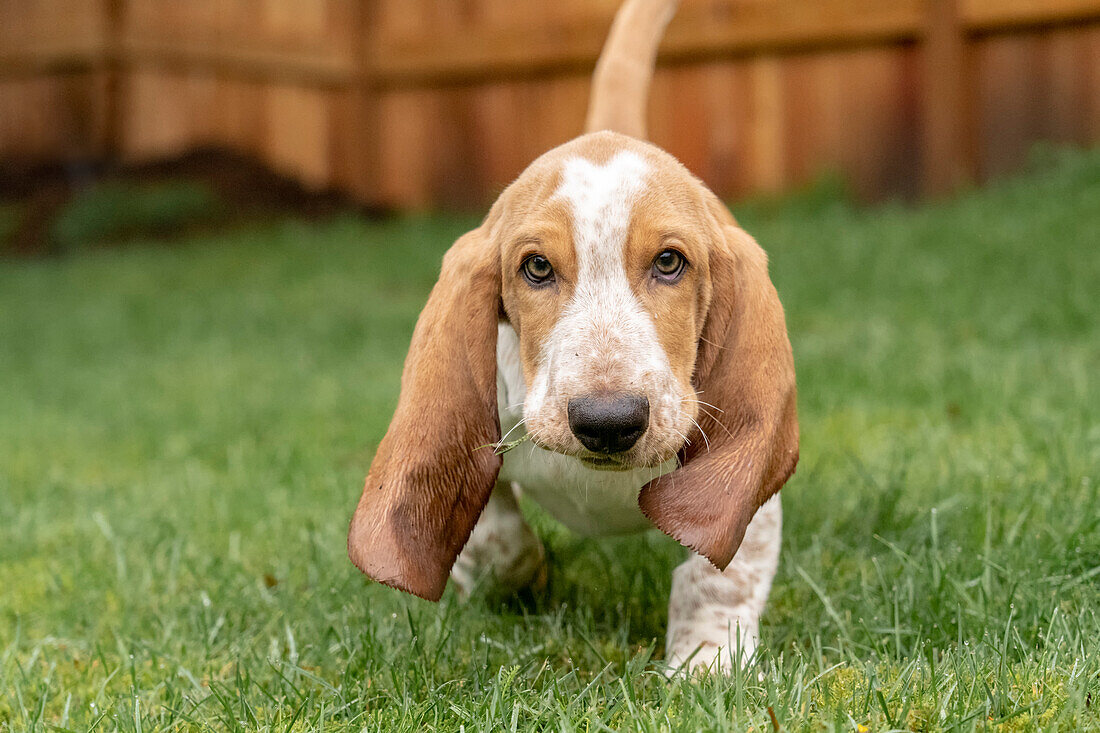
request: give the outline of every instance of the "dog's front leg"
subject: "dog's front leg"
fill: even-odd
[[[760,508],[747,528],[744,539],[736,555],[724,571],[717,570],[707,559],[694,554],[674,571],[669,607],[669,616],[665,656],[671,668],[692,671],[705,667],[713,671],[729,672],[732,668],[734,657],[740,652],[742,666],[751,659],[758,641],[758,623],[766,602],[777,567],[781,536],[781,503],[777,494]]]
[[[519,508],[513,485],[498,481],[467,543],[460,554],[451,572],[451,576],[462,595],[467,596],[476,588],[488,595],[506,595],[528,586],[537,585],[545,581],[545,563],[543,546],[526,522]]]

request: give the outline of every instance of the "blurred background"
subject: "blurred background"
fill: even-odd
[[[649,105],[651,136],[730,202],[739,221],[766,248],[796,357],[802,437],[800,469],[786,488],[782,559],[761,632],[767,682],[695,686],[659,673],[672,573],[686,551],[661,533],[601,540],[576,537],[531,505],[524,506],[552,558],[546,589],[504,606],[485,598],[431,605],[368,582],[345,557],[347,523],[396,403],[409,337],[449,245],[483,216],[489,203],[532,159],[581,131],[592,69],[619,0],[0,0],[0,730],[499,730],[707,730],[1100,730],[1100,387],[1100,256],[1100,0],[683,0],[664,42]]]
[[[586,111],[589,76],[619,0],[561,0],[552,3],[503,0],[0,0],[0,196],[6,200],[6,250],[34,250],[65,239],[50,222],[69,192],[121,167],[142,178],[187,174],[214,181],[231,205],[301,203],[324,191],[378,209],[481,209],[536,156],[578,134]],[[840,176],[862,201],[939,194],[1018,169],[1036,140],[1086,145],[1100,140],[1100,0],[684,0],[665,38],[650,103],[650,135],[726,198],[788,190],[827,175]],[[176,186],[146,208],[199,208],[202,195]]]

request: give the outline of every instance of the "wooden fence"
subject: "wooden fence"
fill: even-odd
[[[249,153],[313,186],[346,190],[365,202],[398,207],[481,207],[538,154],[578,134],[584,118],[590,73],[619,0],[106,0],[0,0],[0,156],[55,160],[108,156],[131,160],[167,156],[197,145],[218,145]],[[964,180],[981,180],[1014,169],[1037,139],[1090,145],[1100,140],[1100,0],[685,0],[664,41],[650,102],[650,136],[725,196],[787,188],[826,172],[841,172],[865,198],[943,192]]]

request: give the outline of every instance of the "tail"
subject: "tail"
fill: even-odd
[[[626,0],[617,13],[594,72],[585,131],[611,130],[642,139],[646,138],[646,104],[658,47],[665,29],[675,12],[678,0]]]

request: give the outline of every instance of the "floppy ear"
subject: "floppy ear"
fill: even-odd
[[[723,235],[711,247],[709,262],[712,296],[698,349],[694,381],[701,400],[715,407],[703,406],[698,421],[710,445],[697,434],[681,454],[681,467],[648,483],[641,491],[639,502],[643,512],[664,532],[706,557],[721,570],[732,560],[757,509],[779,490],[793,472],[798,458],[798,431],[794,366],[781,305],[767,272],[767,254],[740,228],[717,198],[709,205]]]
[[[487,237],[487,225],[460,238],[444,257],[441,273],[418,320],[403,371],[400,396],[394,416],[371,465],[362,496],[350,523],[347,552],[356,566],[373,579],[432,601],[441,598],[450,571],[489,497],[502,462],[491,446],[501,440],[496,395],[496,346],[500,297],[499,255]]]

